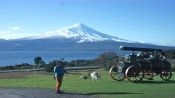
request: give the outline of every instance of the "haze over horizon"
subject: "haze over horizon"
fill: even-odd
[[[105,1],[99,0],[83,0],[85,1],[77,0],[29,0],[31,1],[26,0],[20,1],[22,0],[2,0],[0,3],[0,12],[2,13],[0,17],[0,34],[1,34],[0,38],[4,38],[6,39],[22,37],[48,32],[53,30],[57,30],[74,24],[78,22],[86,25],[100,32],[110,35],[128,40],[134,41],[138,42],[151,43],[162,45],[175,46],[175,41],[174,37],[175,25],[175,1],[171,0],[167,1],[161,0],[112,0]]]

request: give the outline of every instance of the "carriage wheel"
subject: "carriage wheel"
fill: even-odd
[[[111,66],[110,73],[111,78],[118,81],[122,81],[124,78],[125,80],[125,76],[121,68],[122,68],[123,65],[120,64],[124,64],[123,63],[119,63],[119,64],[112,67]]]
[[[154,76],[154,73],[152,72],[144,72],[144,78],[149,79],[147,80],[152,80]]]
[[[149,80],[153,80],[154,74],[154,72],[152,70],[152,65],[149,61],[148,64],[147,68],[144,69],[144,78],[148,79]]]
[[[162,71],[160,75],[161,79],[166,81],[170,80],[172,76],[172,72],[170,71]]]
[[[138,67],[133,65],[129,67],[128,67],[125,73],[127,79],[132,82],[137,82],[142,80],[143,78],[143,72],[140,67]]]

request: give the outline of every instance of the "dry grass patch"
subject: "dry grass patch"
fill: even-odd
[[[6,73],[0,73],[0,79],[18,79],[27,77],[27,76],[32,74],[32,72],[10,72]]]

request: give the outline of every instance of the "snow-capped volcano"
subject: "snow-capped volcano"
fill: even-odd
[[[80,23],[77,23],[71,26],[65,27],[65,28],[53,31],[50,31],[39,35],[34,37],[29,38],[31,39],[35,39],[46,38],[62,38],[73,39],[77,41],[77,43],[88,42],[94,42],[105,41],[109,40],[123,42],[130,42],[130,43],[133,41],[130,41],[116,37],[112,36],[102,33],[90,28],[89,27],[85,25]]]
[[[118,47],[122,45],[136,47],[142,47],[155,48],[166,49],[170,49],[171,47],[156,46],[156,45],[140,43],[136,42],[130,41],[116,37],[101,33],[82,24],[78,23],[77,24],[60,29],[59,30],[55,30],[48,32],[36,35],[26,37],[22,38],[19,38],[11,40],[0,40],[0,48],[1,52],[3,50],[23,51],[26,50],[39,51],[44,50],[48,51],[48,50],[64,51],[68,50],[69,51],[86,51],[84,50],[91,51],[93,50],[98,51],[119,51]]]

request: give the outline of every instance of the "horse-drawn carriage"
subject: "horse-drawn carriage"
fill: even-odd
[[[156,75],[160,75],[161,79],[167,81],[171,79],[172,75],[171,68],[171,64],[167,61],[163,52],[161,49],[143,48],[132,47],[128,47],[120,46],[120,50],[128,51],[132,51],[133,52],[129,55],[125,57],[122,57],[118,63],[118,64],[112,67],[111,66],[110,72],[111,78],[118,81],[124,80],[126,77],[129,81],[136,82],[140,81],[144,78],[151,80]],[[137,51],[137,54],[134,52]]]

